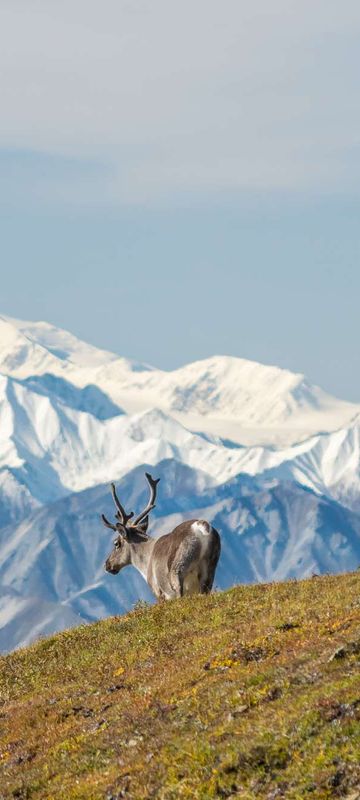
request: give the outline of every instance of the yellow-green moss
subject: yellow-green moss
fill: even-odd
[[[0,659],[0,799],[95,800],[124,797],[140,800],[151,797],[167,800],[182,798],[205,800],[227,797],[254,798],[322,799],[355,795],[360,785],[360,572],[352,574],[276,584],[238,587],[228,592],[164,603],[150,608],[141,604],[130,614],[64,632]]]

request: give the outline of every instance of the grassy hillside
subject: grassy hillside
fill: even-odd
[[[140,798],[247,798],[358,798],[360,787],[360,572],[352,574],[268,585],[242,586],[224,593],[138,608],[130,614],[66,632],[0,659],[0,798],[45,798],[54,800]]]

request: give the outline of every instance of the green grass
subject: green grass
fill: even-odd
[[[238,587],[224,593],[178,600],[149,607],[141,605],[130,614],[64,632],[0,659],[0,798],[63,800],[111,798],[207,799],[233,797],[246,799],[357,798],[360,786],[360,572],[351,574],[276,584]]]

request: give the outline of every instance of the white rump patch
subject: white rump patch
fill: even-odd
[[[205,536],[209,535],[211,531],[211,527],[208,522],[200,520],[197,520],[192,523],[192,529],[195,533],[200,534]]]

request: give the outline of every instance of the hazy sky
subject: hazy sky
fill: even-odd
[[[1,312],[23,318],[46,319],[110,350],[167,368],[216,353],[227,353],[291,368],[340,396],[360,401],[359,339],[360,147],[360,7],[357,0],[271,0],[61,0],[0,0],[0,180]]]

